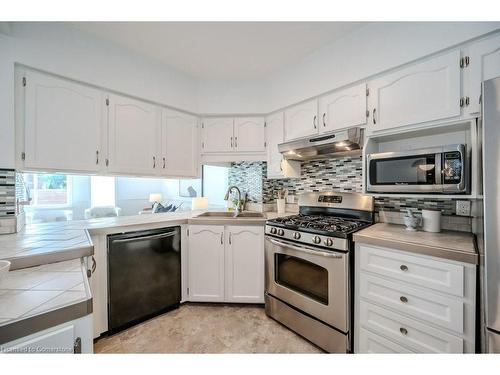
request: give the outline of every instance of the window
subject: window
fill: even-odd
[[[229,168],[227,167],[204,165],[203,168],[203,196],[208,198],[210,206],[226,206],[226,202],[224,199],[224,197],[228,187],[228,176]]]
[[[101,176],[91,176],[91,207],[115,206],[116,202],[115,193],[115,177]]]
[[[26,185],[29,190],[32,201],[31,205],[41,207],[64,207],[71,204],[71,180],[70,176],[59,174],[34,174],[28,173],[24,175],[24,180]]]

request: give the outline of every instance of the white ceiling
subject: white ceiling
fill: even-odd
[[[363,27],[366,23],[352,22],[181,22],[71,22],[71,26],[102,39],[110,41],[128,49],[171,66],[199,78],[208,79],[249,79],[263,76],[285,66],[299,61],[314,51],[355,30]]]

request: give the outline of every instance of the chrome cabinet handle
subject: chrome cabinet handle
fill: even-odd
[[[153,168],[156,168],[156,158],[157,157],[153,156]]]
[[[234,147],[237,148],[237,137],[234,137]]]
[[[223,238],[224,234],[222,231],[220,239],[221,246],[223,243]]]
[[[405,328],[401,327],[400,330],[401,334],[405,336],[408,334],[408,330]]]
[[[402,271],[408,271],[408,267],[405,265],[401,265],[400,268]]]
[[[93,274],[95,272],[96,268],[96,261],[94,257],[95,256],[92,256],[92,260],[91,273]]]
[[[376,108],[374,108],[373,111],[373,124],[376,124]]]
[[[323,121],[323,126],[326,127],[325,116],[326,118],[326,113],[323,113],[322,119]]]
[[[406,303],[408,302],[408,298],[404,296],[402,296],[401,295],[400,300],[402,303]]]
[[[163,169],[165,169],[166,163],[166,159],[167,158],[163,157]]]
[[[100,151],[96,150],[96,165],[100,164],[99,163],[99,152]]]
[[[280,170],[282,173],[283,169],[282,165],[283,161],[283,158],[281,158],[280,165]]]
[[[232,234],[233,233],[229,232],[229,243],[231,246],[232,242]]]
[[[317,116],[315,115],[314,114],[313,121],[313,126],[315,130],[317,128],[316,123]]]

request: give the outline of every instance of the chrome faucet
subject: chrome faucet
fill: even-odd
[[[240,189],[236,186],[230,186],[227,191],[225,195],[224,200],[229,200],[229,196],[232,191],[235,189],[238,195],[238,200],[235,208],[234,209],[234,213],[233,217],[235,217],[236,218],[240,213],[242,209],[241,204],[241,193]]]

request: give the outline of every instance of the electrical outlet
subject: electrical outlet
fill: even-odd
[[[459,216],[470,216],[471,212],[471,202],[469,201],[456,201],[456,214]]]

